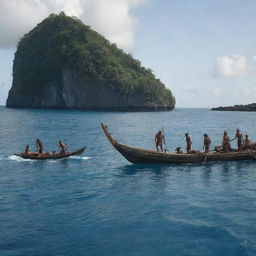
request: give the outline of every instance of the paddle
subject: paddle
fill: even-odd
[[[207,153],[205,153],[204,161],[202,162],[206,162],[207,158]]]
[[[164,130],[164,128],[162,128],[163,138],[164,147],[165,147],[164,151],[165,153],[169,151],[166,145],[165,135]]]

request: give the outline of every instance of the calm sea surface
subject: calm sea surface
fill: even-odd
[[[227,130],[232,138],[237,127],[244,133],[248,133],[251,140],[256,140],[256,113],[236,112],[215,112],[199,109],[177,109],[171,112],[147,113],[118,113],[36,110],[17,110],[0,107],[0,256],[33,255],[69,255],[114,255],[159,256],[166,255],[225,256],[256,255],[256,161],[176,165],[133,165],[115,151],[104,136],[100,126],[101,121],[108,124],[113,136],[124,143],[154,150],[154,134],[163,127],[166,134],[167,146],[170,151],[179,145],[185,149],[184,133],[189,131],[193,141],[193,148],[202,150],[203,134],[207,133],[211,136],[213,145],[220,145],[223,130]],[[27,143],[35,150],[35,138],[41,138],[49,152],[58,149],[58,140],[64,140],[68,145],[70,151],[86,145],[88,149],[82,156],[60,161],[29,161],[13,156],[13,153],[23,151]]]

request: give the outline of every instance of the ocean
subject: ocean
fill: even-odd
[[[154,137],[157,131],[163,128],[166,136],[166,147],[170,152],[180,145],[185,152],[185,133],[189,132],[193,140],[192,148],[203,150],[203,134],[208,133],[212,140],[212,146],[220,145],[224,129],[228,132],[231,139],[235,136],[236,129],[240,128],[243,134],[248,134],[251,141],[256,141],[256,113],[244,112],[217,112],[206,109],[184,109],[178,108],[170,112],[98,112],[13,109],[0,108],[0,256],[53,255],[77,256],[81,255],[162,256],[190,256],[229,256],[256,255],[256,161],[169,165],[135,165],[130,163],[117,152],[106,139],[100,126],[101,122],[107,124],[113,136],[121,142],[126,144],[154,150]],[[62,140],[67,144],[70,152],[86,145],[86,152],[82,155],[59,161],[43,161],[23,160],[13,154],[24,150],[27,143],[34,151],[36,138],[41,139],[47,151],[58,151],[58,141]],[[236,141],[231,144],[236,148]]]

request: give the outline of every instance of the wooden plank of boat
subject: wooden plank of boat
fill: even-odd
[[[133,163],[143,163],[147,164],[154,163],[166,164],[189,163],[201,163],[205,162],[226,161],[230,161],[251,160],[255,160],[256,156],[256,150],[245,151],[224,153],[216,152],[192,154],[183,153],[179,154],[175,153],[168,153],[151,150],[147,150],[142,148],[139,148],[122,144],[112,137],[109,131],[107,126],[102,123],[101,125],[104,132],[107,138],[116,150],[120,152],[127,160]]]
[[[13,154],[20,157],[21,157],[25,159],[38,160],[56,160],[63,159],[67,158],[71,156],[77,156],[83,154],[84,150],[85,152],[86,147],[84,147],[75,151],[66,153],[67,154],[59,153],[48,153],[40,154],[40,155],[36,153],[32,153],[28,154],[23,153]]]

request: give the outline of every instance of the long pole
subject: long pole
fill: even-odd
[[[168,150],[166,145],[166,141],[165,137],[164,128],[162,128],[163,137],[164,147],[165,147],[164,151],[166,152]]]

